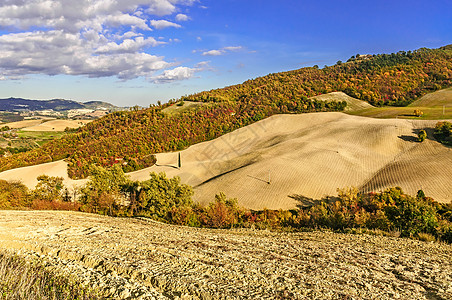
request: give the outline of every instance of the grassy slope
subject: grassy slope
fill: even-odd
[[[427,94],[412,103],[406,107],[377,107],[360,110],[350,111],[350,114],[368,117],[379,118],[396,118],[419,119],[429,120],[452,119],[452,88],[447,88]],[[413,115],[415,108],[420,110],[424,113],[420,118]]]

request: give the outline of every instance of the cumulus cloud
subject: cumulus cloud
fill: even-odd
[[[163,20],[151,20],[150,23],[154,28],[159,30],[162,29],[170,27],[180,28],[182,26],[180,25],[169,21]]]
[[[153,77],[152,80],[157,83],[165,83],[187,79],[188,79],[194,76],[195,71],[198,69],[194,68],[182,67],[178,67],[170,70],[166,70],[160,75]]]
[[[227,46],[229,47],[224,47],[220,49],[216,50],[212,50],[206,51],[201,54],[204,56],[218,56],[223,55],[229,52],[234,52],[242,50],[244,48],[241,46]]]
[[[152,77],[151,80],[157,83],[168,83],[188,79],[194,77],[195,73],[203,71],[214,71],[209,65],[210,61],[202,61],[198,63],[192,68],[186,67],[177,67],[173,69],[169,70],[165,70],[162,74]]]
[[[164,72],[160,75],[173,80],[184,79],[197,70],[183,67],[167,70],[176,64],[166,62],[164,57],[152,55],[149,48],[166,43],[150,36],[152,28],[159,29],[170,27],[182,27],[178,24],[163,20],[150,20],[154,16],[160,17],[175,14],[183,6],[190,6],[197,0],[32,0],[0,0],[0,71],[2,80],[11,79],[30,74],[40,74],[55,75],[62,74],[94,77],[115,76],[124,80],[140,77],[152,78],[156,72]],[[185,15],[179,13],[174,19],[183,21]]]
[[[177,14],[175,18],[176,20],[176,21],[180,22],[187,21],[190,19],[187,15],[183,14]]]
[[[222,50],[211,50],[209,51],[203,52],[202,55],[205,56],[219,56],[224,54],[226,52]]]

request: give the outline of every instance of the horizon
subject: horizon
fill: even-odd
[[[146,106],[190,94],[241,83],[249,79],[315,65],[323,66],[346,60],[356,54],[375,54],[414,50],[424,47],[435,48],[451,44],[452,20],[452,3],[446,0],[429,3],[422,1],[399,1],[395,3],[371,3],[364,5],[357,1],[323,1],[319,3],[303,3],[293,0],[278,3],[254,0],[246,1],[231,0],[218,2],[211,0],[136,0],[124,2],[117,0],[108,2],[98,1],[90,3],[84,0],[74,3],[63,0],[34,1],[15,1],[16,6],[7,1],[0,6],[0,98],[18,98],[42,100],[61,99],[83,102],[102,101],[119,106]]]

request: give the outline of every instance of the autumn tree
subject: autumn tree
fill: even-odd
[[[47,201],[62,201],[63,199],[64,186],[62,177],[56,177],[45,175],[41,175],[37,177],[38,183],[35,188],[32,192],[32,197],[35,199]]]

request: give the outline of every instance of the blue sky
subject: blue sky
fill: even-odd
[[[422,47],[435,48],[452,43],[452,1],[305,1],[283,0],[278,1],[254,0],[95,0],[5,0],[0,3],[0,98],[17,97],[36,99],[64,98],[80,101],[101,100],[122,106],[142,105],[146,106],[159,100],[163,102],[183,95],[239,83],[249,79],[275,72],[285,71],[313,65],[331,65],[340,60],[345,61],[351,56],[357,54],[389,53],[401,50],[412,50]]]

